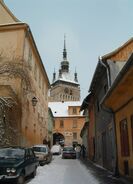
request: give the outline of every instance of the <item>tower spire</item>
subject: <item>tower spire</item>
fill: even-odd
[[[76,73],[76,69],[75,67],[74,79],[75,82],[78,82],[77,71]]]
[[[53,78],[53,83],[56,79],[56,74],[55,69],[54,67]]]
[[[64,43],[63,56],[63,61],[61,63],[61,73],[66,72],[68,73],[69,71],[69,61],[68,63],[67,58],[66,45],[66,38],[64,34]]]
[[[67,56],[66,45],[66,35],[64,33],[64,44],[63,55],[63,59],[66,60],[67,60]]]

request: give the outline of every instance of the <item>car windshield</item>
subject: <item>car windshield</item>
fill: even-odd
[[[75,149],[72,147],[65,147],[64,146],[63,151],[73,151]]]
[[[12,148],[2,148],[4,149],[0,149],[0,159],[3,158],[23,158],[25,153],[26,152],[22,149],[16,148],[18,149]]]
[[[47,149],[46,151],[46,147],[33,147],[33,150],[37,152],[42,152],[46,153]]]

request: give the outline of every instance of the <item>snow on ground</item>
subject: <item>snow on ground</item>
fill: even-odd
[[[62,159],[61,156],[54,156],[52,162],[49,164],[42,167],[40,165],[37,170],[37,174],[35,178],[31,180],[28,184],[89,184],[99,184],[99,183],[94,177],[80,161],[76,159]]]

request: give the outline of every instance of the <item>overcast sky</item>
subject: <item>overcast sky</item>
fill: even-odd
[[[104,55],[112,51],[123,44],[132,37],[133,33],[133,26],[132,22],[133,18],[133,0],[4,0],[7,6],[20,21],[27,23],[30,27],[45,68],[50,81],[52,81],[52,75],[55,67],[55,71],[58,72],[59,67],[62,60],[63,44],[64,38],[64,34],[66,34],[66,45],[68,57],[70,64],[70,70],[73,74],[76,68],[81,89],[81,95],[82,99],[87,96],[89,87],[100,55]]]

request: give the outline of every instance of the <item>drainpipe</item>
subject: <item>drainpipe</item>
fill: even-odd
[[[115,159],[113,174],[114,177],[119,177],[119,173],[118,160],[118,150],[117,141],[116,134],[117,134],[116,130],[115,117],[115,113],[112,108],[109,108],[105,106],[102,104],[102,106],[103,110],[107,112],[112,114],[113,120],[114,124],[113,122],[113,127],[115,136],[114,140],[115,142]]]
[[[108,88],[112,87],[111,86],[111,82],[110,75],[109,66],[102,61],[102,57],[100,55],[99,59],[99,63],[106,69],[107,74]]]
[[[115,164],[113,176],[115,177],[119,177],[120,176],[119,172],[118,159],[118,150],[117,139],[116,135],[117,135],[116,129],[115,118],[114,112],[112,109],[113,119],[114,124],[112,125],[114,125],[115,137],[115,144],[116,142],[115,147],[116,150],[115,151],[116,156],[115,160]]]
[[[111,109],[106,107],[102,104],[103,111],[104,110],[107,112],[112,114],[113,118],[113,122],[115,122],[113,124],[114,128],[113,126],[114,130],[115,136],[115,141],[116,145],[115,143],[115,150],[116,148],[115,153],[115,162],[114,167],[113,176],[118,177],[119,175],[118,160],[117,144],[116,131],[115,119],[114,116],[115,118],[114,111]],[[111,86],[111,82],[110,73],[109,66],[106,62],[106,64],[102,61],[102,57],[100,55],[99,59],[99,63],[106,69],[107,77],[108,88],[112,87]]]

